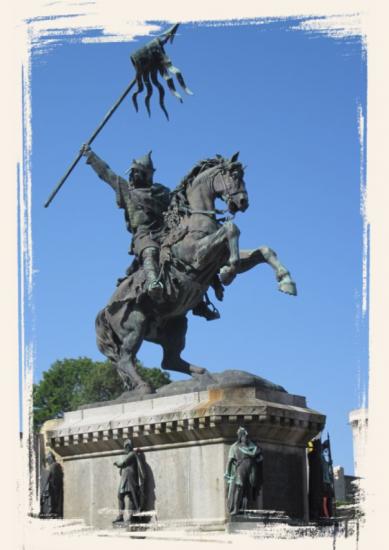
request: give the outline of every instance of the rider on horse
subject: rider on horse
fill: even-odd
[[[151,152],[134,161],[129,169],[129,181],[114,173],[108,165],[86,145],[82,149],[83,155],[87,157],[87,161],[102,180],[109,184],[115,190],[118,207],[124,209],[127,230],[132,233],[133,237],[129,253],[134,254],[139,263],[143,266],[146,278],[147,286],[146,290],[152,299],[159,300],[163,293],[164,287],[160,277],[159,256],[161,234],[164,227],[164,218],[163,214],[167,209],[170,203],[170,189],[161,184],[153,183],[154,168],[151,157]],[[204,317],[208,320],[216,319],[220,316],[217,311],[208,307],[209,301],[203,301],[194,309],[194,313]]]

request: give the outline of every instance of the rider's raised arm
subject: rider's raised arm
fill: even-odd
[[[107,183],[117,192],[118,188],[119,176],[113,172],[106,162],[101,159],[98,155],[91,150],[89,146],[85,145],[81,148],[82,154],[87,158],[86,163],[90,165],[100,178]]]

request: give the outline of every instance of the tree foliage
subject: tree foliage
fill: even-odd
[[[97,402],[111,400],[117,398],[124,390],[123,384],[115,368],[109,361],[101,362],[85,357],[74,359],[67,359],[59,360],[52,364],[48,371],[44,372],[41,381],[33,386],[33,403],[34,425],[35,429],[39,429],[46,420],[61,417],[64,412],[75,409],[81,405]],[[170,375],[157,368],[145,368],[138,362],[137,369],[140,375],[156,389],[170,382]]]

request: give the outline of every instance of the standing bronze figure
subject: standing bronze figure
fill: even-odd
[[[53,453],[49,451],[46,456],[46,462],[48,467],[41,472],[40,487],[40,518],[63,518],[63,471],[61,465],[57,462]]]
[[[142,510],[145,497],[144,491],[145,483],[145,472],[142,463],[133,447],[131,440],[125,440],[124,445],[125,455],[123,459],[114,462],[114,465],[120,469],[120,482],[118,492],[118,504],[119,512],[118,517],[112,522],[115,524],[120,524],[124,522],[125,500],[127,496],[128,502],[128,521],[130,521],[133,514]]]
[[[237,515],[242,511],[246,510],[251,503],[255,505],[255,501],[262,487],[263,477],[262,467],[263,463],[263,457],[261,448],[249,439],[248,433],[245,428],[241,427],[237,431],[238,439],[230,448],[225,476],[228,484],[228,492],[227,507],[230,515]]]

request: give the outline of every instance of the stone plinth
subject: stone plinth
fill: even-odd
[[[182,520],[215,523],[226,521],[226,485],[224,477],[229,447],[236,439],[238,426],[245,426],[252,438],[260,443],[264,456],[264,483],[262,492],[254,508],[281,511],[294,518],[307,519],[307,494],[306,443],[324,428],[325,416],[306,407],[305,397],[292,395],[280,389],[260,388],[254,384],[224,387],[215,385],[204,390],[172,395],[150,395],[138,400],[114,403],[65,413],[64,417],[54,428],[51,423],[46,431],[46,442],[61,457],[64,470],[64,518],[83,518],[88,524],[100,527],[109,526],[117,511],[118,470],[112,464],[123,451],[123,440],[131,438],[135,447],[140,448],[144,453],[148,475],[147,508],[156,512],[157,521]]]

